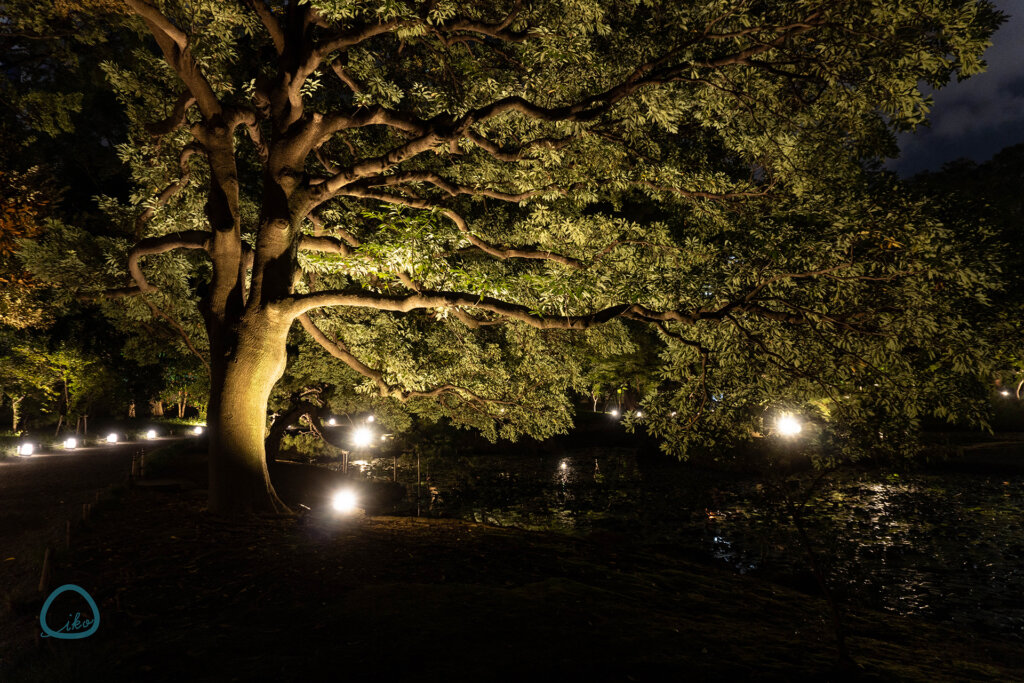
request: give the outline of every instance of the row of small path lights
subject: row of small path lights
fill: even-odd
[[[37,444],[30,441],[22,441],[17,448],[17,455],[25,457],[37,454],[48,454],[48,452],[36,448]],[[119,443],[133,443],[139,440],[122,439],[117,432],[111,432],[101,441],[97,442],[94,446],[113,445]],[[77,436],[72,436],[65,439],[62,444],[63,450],[71,451],[88,446],[81,442]],[[152,428],[145,432],[143,440],[151,441],[161,438],[156,429]],[[189,431],[196,436],[203,434],[206,423],[193,426]]]

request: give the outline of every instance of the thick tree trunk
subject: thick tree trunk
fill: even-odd
[[[252,512],[288,512],[287,508],[277,496],[270,481],[266,464],[264,443],[267,403],[272,388],[283,372],[286,359],[285,342],[290,321],[278,320],[264,313],[259,313],[242,322],[236,338],[238,344],[226,355],[213,354],[211,392],[208,416],[210,481],[209,510],[221,514],[242,514]]]

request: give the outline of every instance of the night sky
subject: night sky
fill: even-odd
[[[915,133],[900,135],[901,158],[889,162],[889,166],[905,177],[925,170],[938,170],[945,163],[962,157],[985,162],[1003,147],[1024,142],[1024,0],[995,0],[996,6],[1010,17],[993,36],[993,45],[986,53],[987,71],[959,83],[954,80],[944,88],[934,93],[934,104],[930,117],[930,126],[919,128]]]

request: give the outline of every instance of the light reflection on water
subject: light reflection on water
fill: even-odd
[[[640,459],[629,449],[589,449],[548,456],[499,457],[489,456],[432,459],[423,471],[436,495],[424,495],[424,514],[458,517],[497,525],[580,534],[601,534],[605,540],[647,544],[657,551],[703,556],[726,564],[741,573],[750,573],[807,589],[814,583],[791,527],[781,526],[753,480],[732,478],[662,459]],[[1024,639],[1024,476],[992,476],[951,473],[899,475],[869,472],[836,475],[835,481],[810,499],[805,522],[820,555],[830,564],[833,587],[850,602],[903,614],[916,614],[977,631]],[[367,472],[390,476],[391,459],[372,463]],[[415,484],[415,469],[400,471],[400,481]]]

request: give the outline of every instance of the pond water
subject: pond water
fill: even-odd
[[[629,448],[597,448],[521,457],[487,455],[423,459],[420,514],[455,517],[497,525],[589,535],[601,542],[642,544],[660,552],[714,560],[739,572],[758,576],[803,589],[816,590],[807,557],[779,497],[778,485],[681,464],[663,456],[641,455]],[[904,614],[914,614],[977,633],[1024,640],[1024,474],[985,475],[944,472],[889,473],[882,471],[834,472],[811,490],[812,475],[805,475],[791,498],[801,499],[810,491],[802,517],[818,557],[826,565],[833,590],[849,603]],[[406,510],[415,514],[416,465],[400,468],[399,481],[408,484],[409,502]],[[392,460],[388,458],[363,464],[366,475],[391,479]]]

